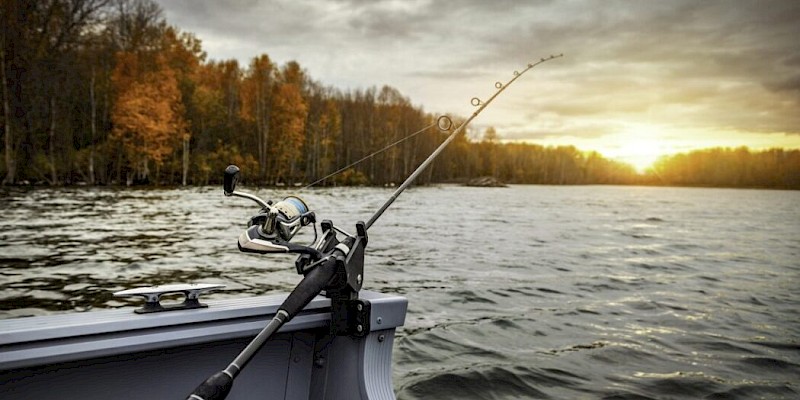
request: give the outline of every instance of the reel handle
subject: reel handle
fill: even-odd
[[[238,182],[239,178],[240,170],[236,165],[229,165],[224,172],[224,179],[223,186],[224,194],[228,196],[232,195]]]
[[[247,193],[237,192],[234,191],[239,179],[240,169],[235,165],[230,165],[224,170],[223,191],[224,196],[235,196],[249,199],[254,201],[263,208],[269,208],[269,203],[253,195]]]

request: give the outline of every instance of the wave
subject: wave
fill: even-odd
[[[555,368],[542,369],[519,365],[489,363],[481,364],[459,365],[435,371],[426,371],[410,378],[400,386],[397,394],[398,399],[466,399],[541,398],[546,399],[554,397],[547,393],[547,388],[564,388],[577,387],[586,382],[586,378]]]

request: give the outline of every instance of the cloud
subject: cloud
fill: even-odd
[[[474,96],[485,98],[492,94],[494,82],[510,79],[512,71],[546,55],[565,52],[565,58],[541,65],[518,83],[476,122],[506,129],[507,138],[535,139],[547,134],[589,138],[612,134],[627,122],[673,127],[677,130],[722,129],[760,133],[800,134],[800,25],[800,1],[759,1],[680,0],[660,2],[626,1],[448,1],[444,0],[212,1],[171,0],[160,2],[170,22],[197,34],[212,58],[238,58],[244,66],[257,54],[266,53],[279,63],[297,59],[315,80],[344,89],[390,84],[430,111],[470,114],[469,99]]]
[[[782,92],[786,91],[791,92],[798,92],[800,95],[800,74],[798,74],[784,79],[769,81],[764,84],[766,88],[772,91],[778,92]]]

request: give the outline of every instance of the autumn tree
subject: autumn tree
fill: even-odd
[[[169,70],[174,71],[175,77],[180,94],[180,105],[174,108],[184,120],[193,118],[197,116],[197,111],[193,102],[195,98],[194,93],[197,87],[198,76],[201,62],[205,59],[206,55],[202,49],[200,40],[192,34],[180,31],[176,28],[170,26],[165,29],[160,41],[159,52]],[[182,129],[180,141],[181,149],[180,164],[181,185],[187,185],[190,162],[190,149],[191,131],[187,122],[186,129]]]
[[[60,182],[64,175],[62,170],[69,165],[72,149],[72,137],[82,119],[73,117],[71,107],[78,85],[70,78],[77,51],[86,35],[97,23],[108,0],[54,0],[31,2],[15,0],[0,1],[0,80],[2,80],[5,171],[4,183],[16,183],[21,172],[23,179],[45,180],[53,184]]]
[[[64,184],[76,183],[107,184],[123,181],[208,184],[220,182],[220,171],[230,163],[240,164],[250,182],[272,184],[313,180],[364,157],[423,128],[434,126],[437,119],[390,86],[360,88],[343,92],[313,81],[295,61],[279,67],[265,54],[255,57],[244,70],[236,60],[206,60],[199,38],[168,25],[158,4],[151,0],[1,0],[0,5],[0,119],[3,183]],[[494,175],[504,182],[546,184],[631,184],[800,187],[800,150],[707,149],[663,157],[644,175],[637,174],[631,166],[568,146],[550,147],[526,143],[499,142],[500,128],[480,133],[468,127],[469,135],[460,135],[416,182],[457,182],[481,175]],[[403,181],[448,134],[431,128],[347,170],[335,183],[384,185]]]
[[[118,86],[119,94],[112,113],[114,128],[112,132],[113,138],[121,143],[135,176],[129,176],[127,180],[130,184],[135,179],[141,181],[149,181],[149,167],[151,162],[158,168],[186,136],[186,124],[183,118],[183,105],[174,72],[166,64],[164,60],[159,58],[157,64],[159,68],[155,71],[138,74],[135,68],[131,70],[125,66],[135,65],[135,55],[123,52],[119,54],[118,69],[114,76],[115,84],[128,83],[124,86]]]
[[[259,164],[259,175],[263,180],[266,176],[269,165],[270,128],[273,108],[273,93],[275,89],[275,67],[268,56],[264,54],[253,59],[242,83],[242,108],[241,113],[243,120],[251,126],[255,133],[257,148],[257,157]]]
[[[196,177],[195,183],[202,184],[207,184],[215,167],[218,171],[226,165],[214,165],[210,156],[220,145],[226,132],[226,119],[224,101],[222,91],[222,81],[221,72],[216,63],[207,63],[200,66],[196,74],[195,89],[192,95],[192,113],[189,121],[193,135],[193,153],[192,170]]]
[[[270,158],[274,161],[273,181],[291,183],[297,178],[297,169],[305,139],[305,125],[308,109],[306,102],[303,96],[302,87],[304,83],[304,75],[297,62],[290,62],[281,70],[279,83],[275,86],[272,102],[273,106],[272,115],[270,119],[270,132],[274,133],[273,139],[268,148]]]
[[[80,95],[72,95],[71,102],[74,114],[71,119],[75,121],[81,121],[79,129],[75,130],[74,144],[76,152],[72,162],[72,174],[75,179],[93,184],[108,184],[119,178],[120,169],[116,166],[125,161],[120,157],[114,142],[108,140],[111,129],[111,112],[115,97],[115,89],[111,78],[116,68],[117,52],[124,51],[135,53],[146,53],[154,50],[161,39],[166,25],[159,6],[150,0],[110,0],[103,9],[99,17],[83,37],[79,47],[79,58],[70,62],[69,81],[76,83]]]
[[[317,129],[319,130],[318,141],[319,144],[314,158],[318,160],[317,165],[314,169],[316,174],[327,173],[334,169],[335,155],[337,148],[341,148],[342,144],[337,144],[341,135],[341,118],[338,104],[332,99],[326,99],[323,104],[319,119],[317,123]]]
[[[306,100],[308,108],[307,118],[305,126],[305,138],[303,151],[305,176],[309,182],[323,177],[337,168],[336,159],[336,150],[342,148],[344,144],[340,142],[341,130],[341,115],[340,106],[334,97],[333,91],[315,82],[308,82]],[[332,180],[321,184],[331,184]]]
[[[377,119],[376,115],[375,88],[369,88],[365,90],[357,90],[345,93],[338,99],[341,109],[342,133],[341,142],[344,143],[337,155],[336,165],[341,166],[347,165],[365,156],[378,149],[378,141],[374,134],[376,132],[375,125]],[[374,159],[369,159],[355,171],[353,171],[374,179],[375,163]]]

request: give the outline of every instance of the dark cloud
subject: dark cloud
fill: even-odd
[[[797,92],[800,96],[800,74],[795,75],[784,79],[765,83],[765,87],[773,91],[778,92],[782,92],[786,91],[791,92]]]

